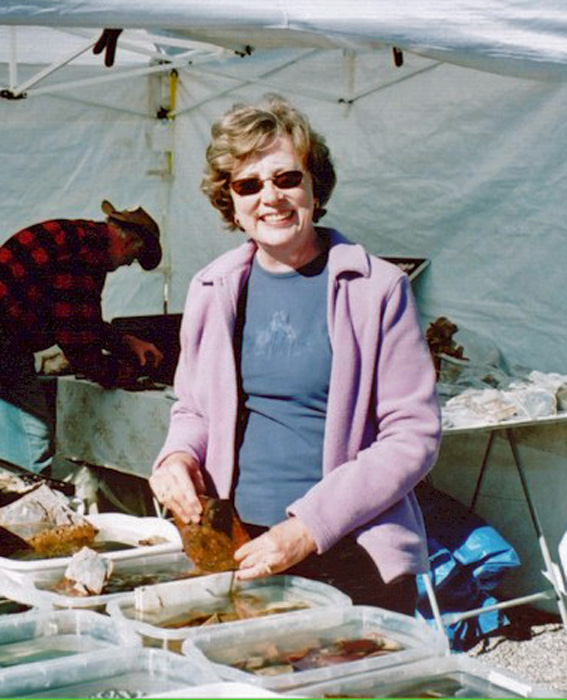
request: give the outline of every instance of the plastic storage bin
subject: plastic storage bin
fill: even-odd
[[[287,696],[256,685],[226,681],[220,681],[220,682],[185,688],[160,694],[153,695],[154,698],[243,698],[247,700],[254,698],[282,698]]]
[[[178,530],[172,522],[158,517],[140,517],[117,513],[103,513],[84,516],[98,531],[95,542],[113,542],[124,543],[128,547],[104,553],[104,556],[114,561],[127,560],[134,560],[150,554],[154,555],[172,552],[180,552],[182,548],[181,538]],[[30,573],[47,570],[56,570],[63,572],[72,557],[68,556],[38,559],[23,560],[6,557],[0,557],[0,568],[14,571]],[[154,544],[144,544],[154,538],[159,538],[165,540]]]
[[[94,659],[81,655],[62,663],[47,662],[31,675],[23,669],[10,669],[11,673],[7,676],[0,673],[0,696],[5,697],[45,698],[130,697],[155,697],[159,694],[181,690],[188,691],[191,687],[215,683],[219,678],[208,668],[201,668],[191,663],[187,658],[166,651],[138,648],[124,650],[120,653],[106,652]]]
[[[187,619],[190,613],[202,613],[206,616],[234,609],[229,596],[229,591],[251,597],[260,604],[257,609],[271,605],[271,615],[295,614],[296,610],[285,612],[287,604],[305,604],[306,609],[324,606],[349,606],[353,603],[348,596],[330,585],[296,576],[282,575],[249,582],[234,583],[231,590],[232,571],[193,579],[140,588],[131,594],[111,600],[106,611],[112,616],[127,622],[143,636],[169,643],[182,640],[192,635],[199,626],[166,627],[173,621]],[[224,621],[221,626],[234,623]],[[283,612],[277,613],[278,605]]]
[[[279,617],[261,618],[208,628],[199,628],[183,642],[182,652],[192,658],[210,662],[223,679],[255,684],[275,690],[290,689],[344,675],[385,668],[448,653],[446,637],[423,621],[375,607],[365,606],[351,606],[314,609]],[[326,655],[325,663],[311,667],[297,663],[297,659],[310,649],[342,640],[356,640],[380,636],[400,646],[399,650],[372,657],[344,660],[339,656]],[[264,659],[276,660],[282,654],[294,654],[296,659],[293,671],[285,665],[264,670],[260,669]],[[251,659],[259,670],[244,670],[235,666]],[[275,675],[264,675],[275,671]]]
[[[118,590],[96,596],[77,597],[53,591],[52,587],[61,580],[64,572],[54,569],[37,570],[33,572],[24,572],[0,569],[0,595],[10,600],[27,605],[43,608],[77,608],[103,610],[108,602],[152,580],[161,581],[168,581],[191,575],[194,565],[183,552],[171,552],[173,553],[150,554],[132,559],[114,561],[113,573],[110,582]],[[114,585],[112,580],[123,582],[123,586]]]
[[[329,680],[321,683],[306,685],[301,687],[301,696],[320,698],[330,696],[345,697],[388,698],[392,697],[497,698],[536,698],[561,697],[559,693],[523,679],[508,671],[486,665],[463,654],[452,655],[413,663],[392,669],[378,670],[352,676]]]
[[[16,666],[26,666],[22,673],[30,674],[29,666],[34,665],[34,674],[38,665],[52,659],[64,660],[71,656],[105,651],[112,647],[115,655],[117,647],[141,647],[141,642],[138,636],[130,629],[116,620],[91,611],[47,611],[34,610],[24,613],[6,616],[0,620],[0,670]]]

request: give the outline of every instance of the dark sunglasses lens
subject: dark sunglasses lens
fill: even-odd
[[[274,177],[273,183],[280,189],[287,189],[297,187],[301,182],[303,178],[303,174],[302,171],[297,170],[291,171],[284,172]]]
[[[251,195],[258,193],[262,189],[263,185],[262,181],[258,178],[249,178],[245,179],[237,180],[231,183],[232,188],[238,195],[243,196]]]
[[[239,196],[246,196],[256,194],[262,190],[264,182],[258,178],[243,178],[245,179],[236,180],[231,183],[232,188]],[[273,182],[276,187],[280,189],[289,189],[299,186],[303,178],[303,172],[299,170],[282,172],[273,178]]]

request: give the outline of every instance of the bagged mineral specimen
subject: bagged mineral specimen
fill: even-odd
[[[64,576],[59,587],[61,591],[71,595],[81,596],[100,595],[111,575],[113,567],[112,561],[100,555],[88,547],[84,547],[73,556],[65,571]]]
[[[403,649],[403,645],[396,640],[377,634],[371,633],[358,638],[346,639],[306,641],[305,645],[296,648],[285,650],[279,650],[275,644],[269,643],[262,648],[258,648],[257,653],[232,664],[233,667],[258,675],[275,675],[321,668],[358,660],[394,653]]]
[[[15,548],[16,540],[12,539],[7,549],[4,542],[1,550],[3,556],[45,558],[69,556],[76,552],[83,546],[92,545],[98,532],[91,523],[71,508],[66,498],[62,493],[52,490],[45,483],[28,491],[23,495],[0,509],[0,526],[28,544],[26,548]]]
[[[92,545],[98,532],[92,524],[85,520],[79,523],[59,526],[46,529],[27,539],[27,541],[38,556],[48,558],[62,556],[69,556],[78,551],[80,548]]]
[[[33,551],[33,550],[26,540],[20,537],[6,528],[0,526],[0,556],[5,557],[22,557]]]

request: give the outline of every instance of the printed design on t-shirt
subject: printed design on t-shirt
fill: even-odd
[[[254,353],[259,356],[271,356],[275,355],[288,356],[300,354],[301,349],[298,340],[298,336],[296,331],[289,321],[289,313],[282,310],[274,312],[266,328],[258,331],[254,340]]]

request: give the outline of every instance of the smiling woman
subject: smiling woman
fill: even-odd
[[[233,553],[238,580],[263,577],[283,571],[333,584],[357,602],[414,614],[416,598],[415,574],[427,570],[428,558],[422,519],[413,489],[433,465],[438,446],[440,425],[433,366],[420,327],[408,277],[393,265],[372,256],[336,231],[316,225],[335,186],[335,172],[324,138],[313,130],[305,116],[280,97],[270,95],[262,105],[235,105],[213,127],[202,188],[231,230],[241,229],[249,240],[202,269],[191,282],[181,330],[181,354],[175,381],[176,400],[166,442],[155,462],[151,483],[156,496],[184,522],[198,522],[202,515],[201,494],[231,499],[252,538]]]

